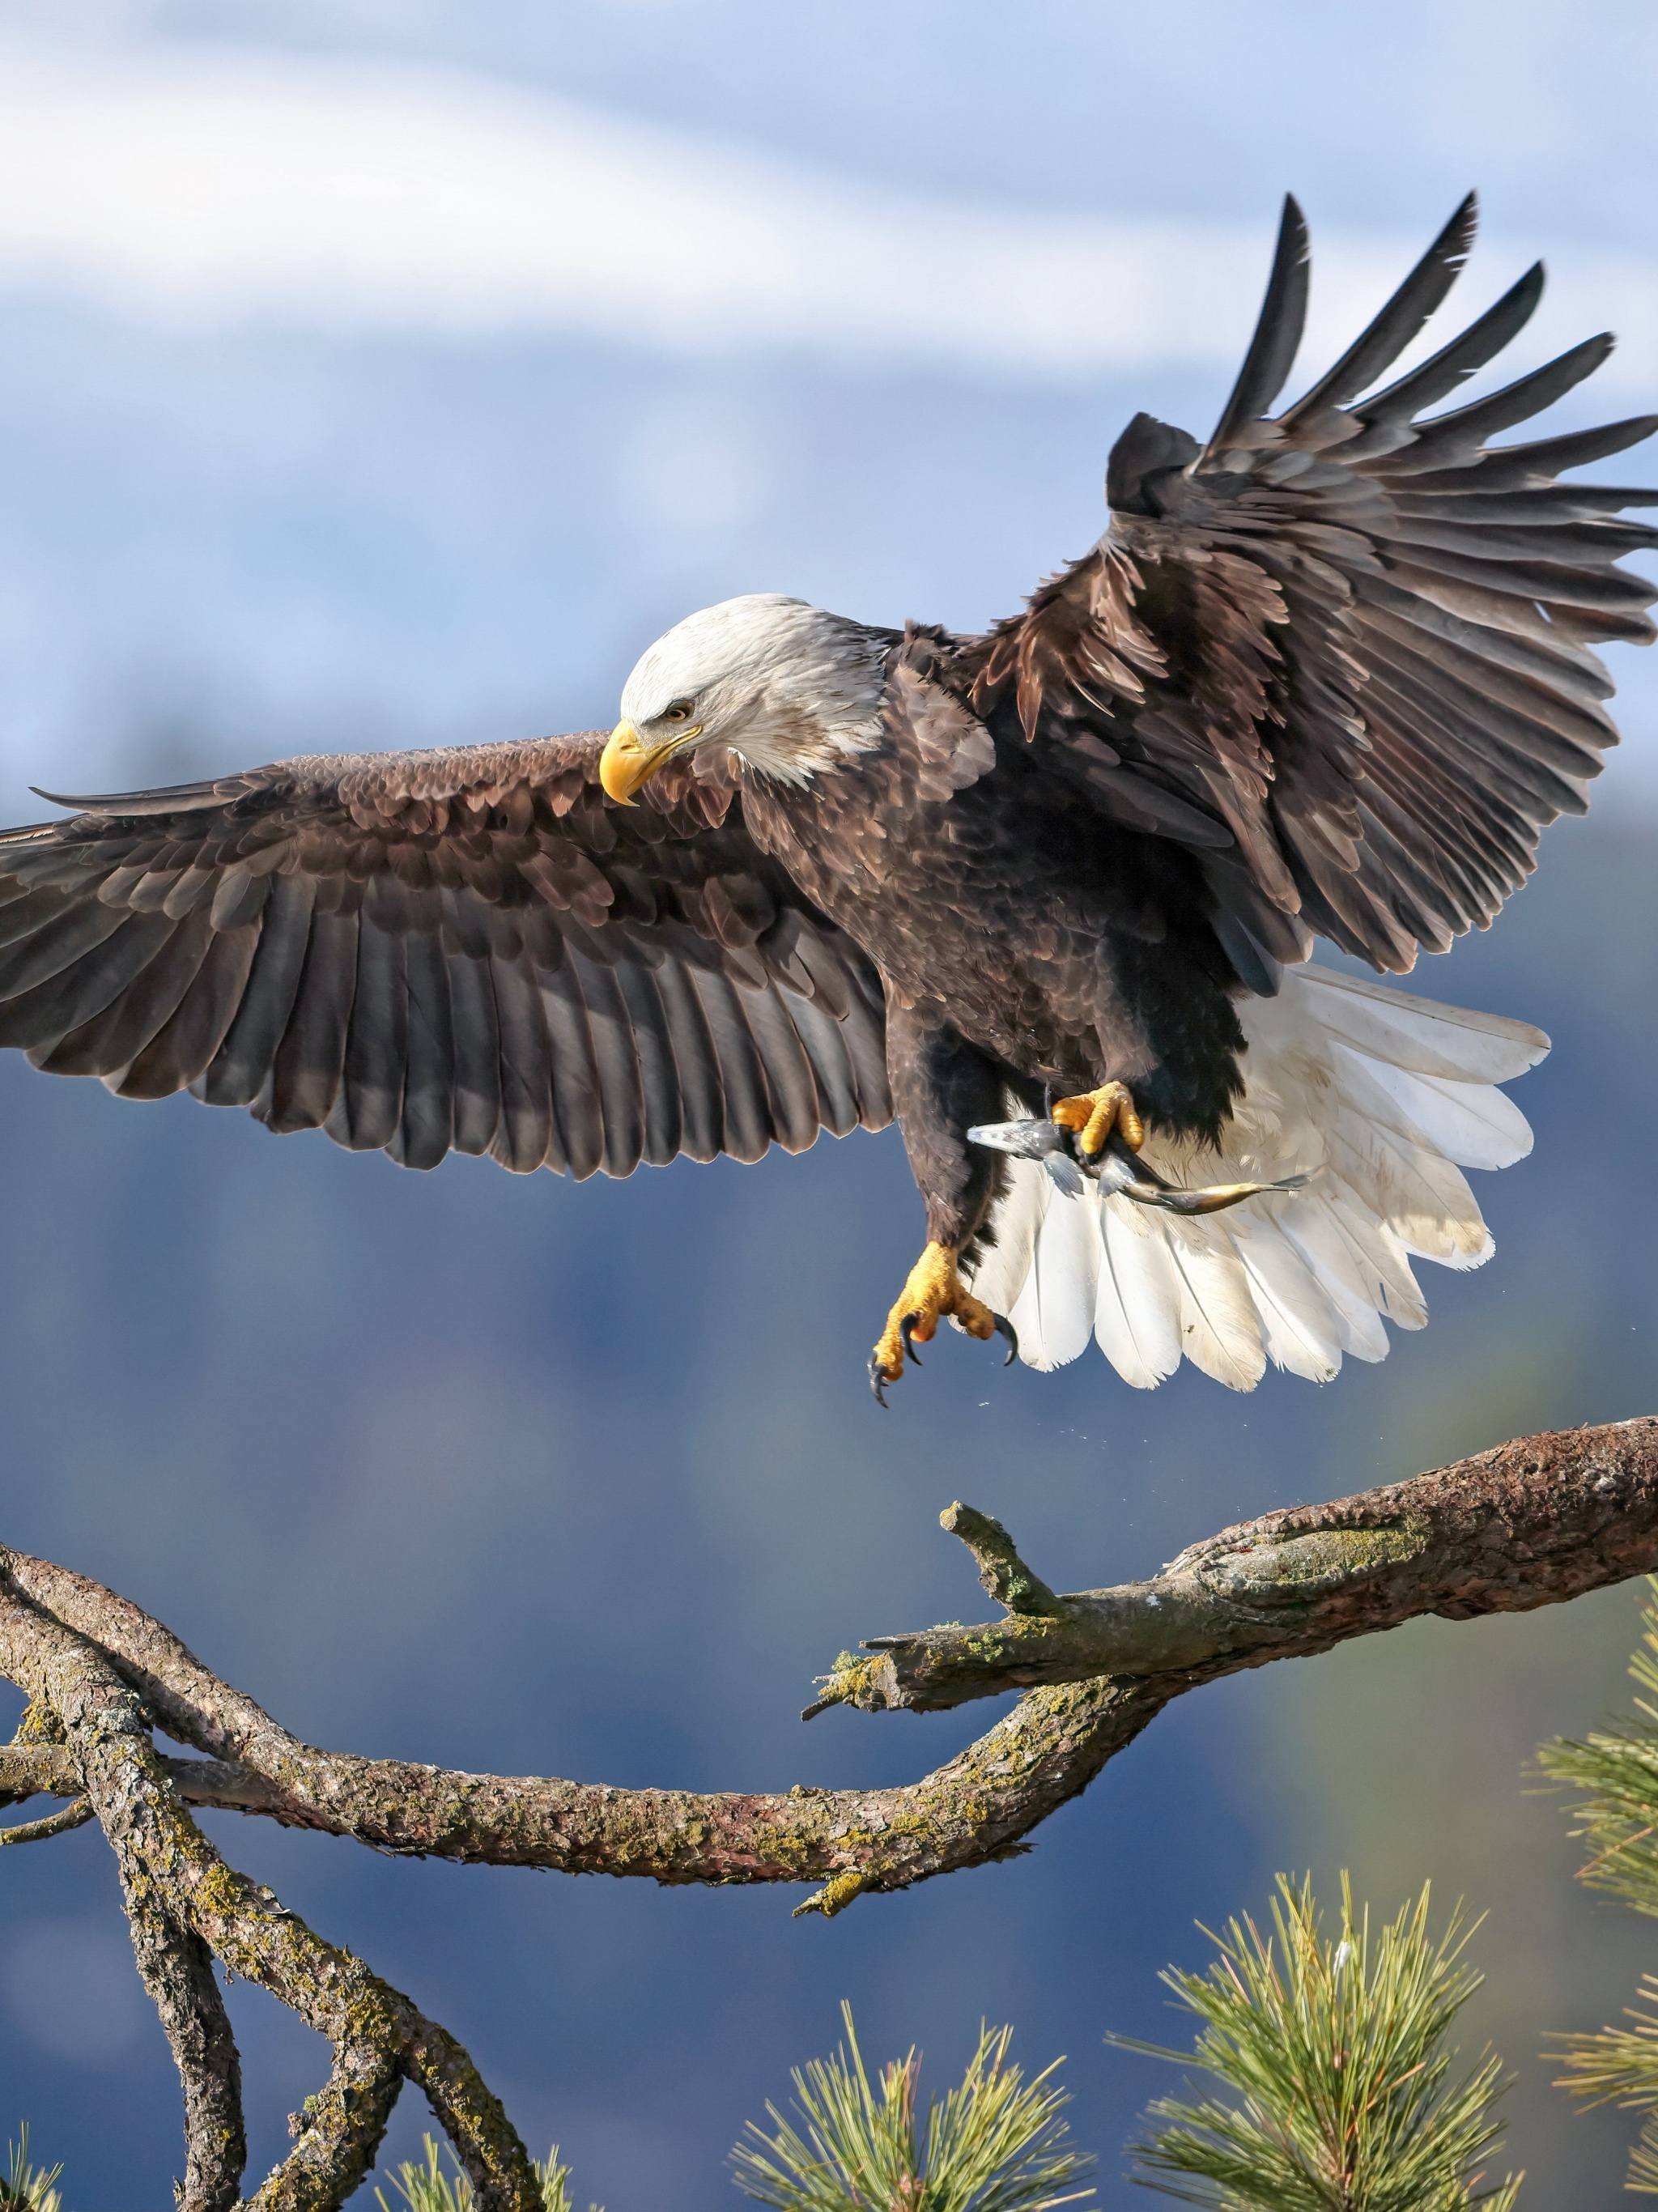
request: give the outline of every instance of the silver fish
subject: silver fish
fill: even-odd
[[[1018,1157],[1042,1161],[1055,1187],[1068,1196],[1081,1196],[1085,1179],[1096,1182],[1105,1194],[1121,1194],[1135,1202],[1188,1216],[1215,1212],[1259,1194],[1299,1189],[1309,1181],[1306,1174],[1297,1174],[1273,1183],[1249,1182],[1185,1190],[1171,1184],[1134,1152],[1114,1130],[1098,1156],[1084,1157],[1077,1150],[1075,1133],[1044,1118],[1031,1116],[1001,1123],[975,1126],[966,1132],[968,1141]]]

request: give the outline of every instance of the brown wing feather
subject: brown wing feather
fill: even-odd
[[[207,1103],[246,1106],[276,1131],[321,1127],[340,1144],[431,1168],[452,1149],[490,1154],[517,1172],[546,1164],[581,1176],[727,1151],[744,1160],[889,1120],[879,984],[864,957],[748,837],[726,787],[671,765],[626,811],[613,807],[597,782],[598,733],[526,744],[413,754],[307,758],[180,788],[75,799],[74,819],[0,834],[0,1038],[55,1072],[96,1074],[123,1097],[155,1097],[187,1087]]]
[[[1304,957],[1315,932],[1390,970],[1490,920],[1531,869],[1541,828],[1564,811],[1577,811],[1616,732],[1600,705],[1612,687],[1589,645],[1610,638],[1650,642],[1655,586],[1615,565],[1627,552],[1658,545],[1658,530],[1612,519],[1625,508],[1658,506],[1658,491],[1559,483],[1559,472],[1629,447],[1658,429],[1658,416],[1508,448],[1483,442],[1552,404],[1604,360],[1612,341],[1596,337],[1486,398],[1431,419],[1419,419],[1508,344],[1541,296],[1539,269],[1427,363],[1366,400],[1358,394],[1384,372],[1448,290],[1473,238],[1470,201],[1331,374],[1275,421],[1263,420],[1300,325],[1305,231],[1291,202],[1252,364],[1210,446],[1141,416],[1118,442],[1107,477],[1113,522],[1099,545],[957,659],[982,712],[1004,714],[1102,810],[1121,822],[1198,848],[1234,961],[1246,979],[1270,988],[1270,961]]]

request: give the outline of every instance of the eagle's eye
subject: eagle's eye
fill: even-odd
[[[682,701],[673,703],[665,709],[661,719],[670,722],[683,722],[690,719],[691,707],[689,702]]]

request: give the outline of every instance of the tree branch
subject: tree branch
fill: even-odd
[[[239,2058],[206,1947],[179,1911],[178,1885],[169,1881],[155,1845],[166,1838],[170,1793],[154,1771],[158,1765],[140,1702],[95,1649],[42,1614],[15,1590],[0,1589],[0,1667],[29,1692],[35,1734],[61,1735],[77,1782],[114,1850],[138,1969],[167,2033],[185,2094],[187,2164],[179,2212],[225,2212],[237,2203],[246,2153],[240,2100]],[[203,1852],[209,1849],[180,1812]]]
[[[211,1967],[211,1955],[276,1996],[334,2045],[331,2080],[294,2126],[297,2146],[253,2197],[254,2212],[334,2212],[369,2172],[404,2076],[418,2081],[475,2186],[480,2212],[541,2212],[541,2194],[525,2148],[458,2043],[352,1955],[325,1942],[273,1895],[228,1867],[191,1820],[149,1738],[154,1721],[103,1650],[30,1601],[14,1576],[0,1585],[0,1668],[61,1723],[65,1752],[115,1853],[140,1969],[169,2034],[185,2091],[187,2164],[179,2212],[223,2212],[238,2203],[246,2154],[237,2055]]]
[[[462,2048],[405,1998],[224,1863],[191,1818],[189,1805],[216,1805],[347,1836],[383,1850],[685,1882],[822,1882],[803,1910],[834,1914],[865,1890],[889,1890],[1014,1852],[1175,1696],[1232,1671],[1320,1650],[1428,1612],[1455,1620],[1553,1603],[1658,1567],[1658,1419],[1524,1439],[1439,1472],[1330,1504],[1268,1515],[1192,1547],[1151,1581],[1059,1597],[1026,1566],[1001,1524],[959,1504],[942,1517],[968,1546],[1005,1619],[878,1639],[828,1678],[820,1700],[876,1711],[938,1709],[1017,1687],[1027,1693],[967,1751],[914,1784],[891,1790],[704,1795],[475,1774],[331,1753],[302,1742],[208,1669],[158,1622],[108,1589],[52,1564],[0,1553],[0,1668],[32,1698],[16,1741],[0,1749],[0,1805],[43,1793],[90,1805],[116,1853],[142,1972],[163,2014],[185,2085],[190,2164],[181,2202],[192,2212],[234,2204],[243,2158],[236,2056],[212,1975],[211,1957],[274,1993],[333,2044],[330,2083],[296,2120],[297,2148],[252,2200],[261,2212],[333,2212],[368,2168],[402,2079],[418,2082],[475,2185],[481,2212],[531,2212],[540,2199],[524,2147]],[[207,1756],[163,1758],[151,1739],[158,1729]],[[65,1823],[62,1814],[9,1832],[39,1835]]]
[[[1269,1514],[1190,1547],[1150,1581],[1055,1597],[1025,1568],[999,1525],[957,1504],[940,1516],[973,1550],[985,1585],[1009,1612],[1001,1622],[869,1639],[877,1657],[837,1671],[814,1711],[839,1701],[866,1710],[940,1710],[1011,1689],[1109,1675],[1163,1680],[1175,1690],[1279,1658],[1308,1655],[1427,1613],[1454,1620],[1551,1605],[1658,1566],[1658,1420],[1643,1420],[1519,1440],[1444,1469],[1332,1504]]]

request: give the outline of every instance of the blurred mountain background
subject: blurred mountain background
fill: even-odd
[[[1519,366],[1608,323],[1628,342],[1562,425],[1658,401],[1658,176],[1648,158],[1658,19],[1624,5],[1400,1],[1365,15],[1259,0],[1133,9],[1102,0],[526,0],[54,5],[0,20],[0,796],[8,821],[39,813],[25,787],[102,790],[319,750],[492,738],[608,723],[635,651],[681,612],[738,590],[786,589],[859,616],[981,624],[1096,534],[1105,452],[1137,407],[1206,428],[1247,337],[1284,188],[1313,218],[1320,363],[1477,181],[1491,232],[1464,285],[1472,313],[1546,249],[1559,282]],[[1410,1474],[1519,1432],[1658,1410],[1652,1105],[1658,1091],[1658,672],[1621,652],[1626,749],[1494,932],[1418,972],[1420,989],[1540,1022],[1557,1050],[1516,1091],[1539,1135],[1532,1159],[1481,1185],[1499,1252],[1471,1278],[1424,1267],[1433,1324],[1321,1390],[1276,1375],[1244,1399],[1190,1373],[1142,1398],[1094,1357],[1042,1378],[951,1337],[878,1413],[860,1362],[920,1225],[897,1135],[577,1187],[459,1160],[424,1178],[179,1100],[141,1109],[0,1060],[0,1534],[115,1584],[301,1733],[331,1746],[482,1768],[714,1789],[898,1781],[939,1763],[993,1716],[796,1720],[814,1675],[858,1637],[975,1613],[983,1598],[936,1511],[958,1496],[1003,1516],[1040,1572],[1069,1588],[1138,1576],[1230,1520]],[[1208,1954],[1193,1924],[1261,1903],[1274,1869],[1338,1869],[1388,1911],[1424,1880],[1491,1914],[1474,1947],[1490,1977],[1471,2022],[1520,2072],[1509,2148],[1535,2205],[1604,2200],[1622,2179],[1624,2121],[1573,2118],[1538,2055],[1542,2033],[1613,2019],[1658,1945],[1574,1887],[1567,1821],[1522,1779],[1532,1745],[1623,1705],[1634,1591],[1518,1620],[1415,1627],[1180,1703],[1020,1860],[801,1923],[786,1890],[708,1893],[410,1863],[216,1815],[228,1854],[465,2039],[537,2151],[559,2140],[580,2191],[621,2212],[698,2212],[735,2201],[722,2154],[853,2004],[872,2057],[922,2044],[940,2084],[990,2018],[1038,2065],[1061,2051],[1108,2205],[1126,2202],[1120,2148],[1160,2076],[1101,2036],[1167,2033],[1156,1969]],[[0,2129],[25,2116],[79,2212],[162,2202],[179,2158],[174,2075],[133,1971],[108,1855],[94,1829],[3,1862],[0,1882]],[[324,2047],[259,1992],[235,1986],[258,2176],[286,2149],[284,2115],[324,2078]],[[427,2117],[406,2099],[381,2166],[410,2153]]]

